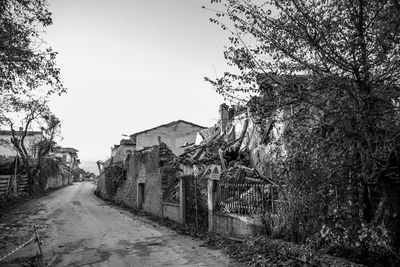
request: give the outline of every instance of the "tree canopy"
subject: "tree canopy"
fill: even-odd
[[[46,46],[40,35],[43,28],[52,24],[51,14],[47,8],[45,0],[4,0],[0,2],[0,94],[8,93],[19,94],[24,94],[37,89],[46,87],[47,94],[58,93],[62,93],[66,91],[60,78],[60,71],[57,67],[55,61],[57,53],[48,46]]]
[[[400,213],[399,183],[400,171],[398,157],[400,145],[399,103],[400,91],[399,81],[400,75],[400,3],[395,0],[272,0],[268,1],[230,0],[211,5],[208,9],[216,14],[210,21],[231,32],[230,44],[223,53],[229,64],[237,67],[237,72],[225,72],[223,76],[214,80],[207,78],[225,98],[234,102],[244,99],[250,105],[257,105],[253,112],[267,120],[280,109],[286,128],[281,140],[289,153],[276,162],[274,169],[280,182],[288,184],[286,195],[291,197],[293,213],[297,215],[297,223],[291,225],[289,230],[303,240],[318,236],[328,228],[329,235],[323,235],[326,243],[370,250],[372,243],[360,245],[360,236],[354,233],[379,236],[381,241],[374,240],[375,244],[382,244],[389,240],[382,229],[388,229],[391,245],[398,249],[400,245],[400,219],[387,214],[396,214]],[[376,234],[377,224],[381,227],[380,234]],[[373,195],[381,202],[374,202]]]

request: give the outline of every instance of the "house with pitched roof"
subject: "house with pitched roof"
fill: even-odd
[[[183,147],[195,142],[197,133],[202,130],[206,129],[205,127],[189,122],[182,120],[178,120],[166,124],[160,125],[156,127],[132,134],[130,136],[130,140],[135,143],[137,150],[152,146],[157,145],[161,142],[165,143],[172,151],[175,155],[179,155],[183,153],[185,148]]]
[[[80,159],[79,161],[77,152],[79,152],[77,149],[69,147],[55,147],[51,153],[50,154],[50,155],[61,159],[65,164],[71,168],[77,168],[80,163]]]

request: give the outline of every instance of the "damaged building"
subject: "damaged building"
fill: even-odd
[[[230,107],[223,103],[219,109],[220,119],[216,125],[206,128],[183,121],[177,121],[131,135],[130,139],[135,145],[135,149],[118,171],[112,170],[113,166],[105,167],[98,184],[97,193],[103,198],[182,223],[188,223],[214,231],[232,235],[245,235],[250,234],[251,214],[264,212],[272,207],[276,183],[268,167],[273,161],[274,154],[277,150],[284,151],[282,144],[278,142],[283,130],[283,124],[279,122],[279,114],[275,113],[265,119],[260,119],[247,107]]]

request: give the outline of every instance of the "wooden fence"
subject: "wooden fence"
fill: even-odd
[[[257,183],[233,183],[219,182],[217,186],[217,209],[223,212],[240,214],[245,215],[254,214],[258,214],[274,210],[274,203],[277,196],[277,188],[271,184]]]
[[[9,187],[9,183],[11,182],[11,175],[0,175],[0,195],[6,195],[8,191]]]
[[[21,175],[19,176],[18,185],[18,192],[26,192],[28,188],[28,179],[27,175]]]
[[[28,188],[28,179],[27,175],[17,175],[16,177],[13,175],[0,175],[0,196],[11,195],[17,195],[22,192],[26,192]]]

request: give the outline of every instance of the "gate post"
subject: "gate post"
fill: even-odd
[[[184,177],[179,177],[179,190],[180,208],[180,223],[184,225],[185,223],[186,225],[186,198],[185,185],[185,181]]]
[[[216,203],[215,192],[214,188],[216,185],[216,181],[211,179],[208,179],[207,181],[208,201],[208,231],[211,232],[214,230],[214,219],[213,215],[215,208],[215,201]]]

